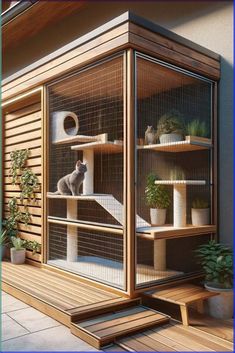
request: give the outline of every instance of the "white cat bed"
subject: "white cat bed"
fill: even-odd
[[[76,136],[78,132],[79,128],[79,123],[78,118],[76,114],[70,111],[58,111],[52,113],[52,142],[54,143],[60,140],[67,138],[71,136]]]

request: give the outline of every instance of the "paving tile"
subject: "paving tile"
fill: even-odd
[[[4,313],[13,312],[11,311],[27,308],[29,308],[29,306],[16,298],[6,293],[2,296],[2,311],[0,312]]]
[[[2,341],[7,340],[24,335],[28,334],[29,332],[19,324],[16,322],[6,314],[2,314],[1,316],[2,330]]]
[[[47,329],[37,332],[26,335],[27,336],[11,339],[2,343],[2,351],[16,351],[20,352],[37,351],[43,352],[44,351],[62,351],[66,352],[70,351],[77,352],[85,352],[98,351],[77,337],[71,334],[69,329],[64,326],[59,326],[53,328]]]
[[[59,322],[49,317],[37,310],[31,307],[15,311],[8,313],[9,316],[20,324],[28,330],[28,331],[33,332],[52,327],[59,326],[60,324]]]

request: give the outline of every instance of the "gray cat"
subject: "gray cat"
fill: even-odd
[[[62,195],[69,195],[78,196],[80,187],[85,179],[85,175],[84,175],[87,170],[86,164],[84,164],[79,160],[78,159],[75,166],[75,170],[70,174],[68,174],[63,177],[58,181],[57,186],[57,191],[53,194]]]
[[[154,126],[147,126],[147,128],[145,132],[145,144],[148,145],[152,144],[156,144],[157,137],[156,132],[153,127]]]

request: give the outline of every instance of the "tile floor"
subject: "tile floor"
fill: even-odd
[[[69,329],[53,319],[45,315],[10,295],[2,291],[2,306],[1,323],[2,327],[1,332],[1,352],[13,351],[22,352],[33,351],[37,351],[41,352],[46,351],[67,351],[81,352],[96,351],[97,350],[78,338],[71,334]]]

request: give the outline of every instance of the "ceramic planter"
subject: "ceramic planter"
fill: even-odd
[[[210,208],[197,209],[193,208],[191,209],[192,225],[195,226],[201,226],[210,224]]]
[[[168,134],[162,134],[159,138],[161,144],[167,143],[171,143],[181,141],[183,140],[183,135],[176,133],[172,133]]]
[[[216,288],[210,285],[205,284],[205,288],[210,291],[219,293],[219,295],[209,298],[207,303],[209,315],[215,318],[222,319],[229,319],[233,318],[233,289],[226,289]]]
[[[11,262],[14,264],[23,264],[25,262],[26,250],[24,249],[16,250],[15,248],[11,248],[10,250],[11,258]]]
[[[156,226],[160,226],[165,224],[166,220],[166,209],[160,209],[152,208],[151,207],[150,212],[151,225]]]

